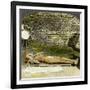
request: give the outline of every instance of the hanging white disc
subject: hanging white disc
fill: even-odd
[[[30,36],[29,32],[24,30],[24,31],[21,32],[21,36],[23,40],[24,38],[26,41],[29,37]]]

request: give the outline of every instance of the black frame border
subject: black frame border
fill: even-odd
[[[88,48],[88,35],[87,37],[88,33],[88,27],[87,29],[88,25],[88,20],[87,22],[88,16],[88,6],[80,5],[75,5],[63,4],[59,4],[45,3],[25,2],[16,1],[12,1],[11,4],[11,36],[10,40],[11,38],[10,46],[11,44],[10,48],[11,54],[10,52],[11,56],[11,87],[12,89],[21,88],[31,88],[35,87],[33,88],[40,87],[48,87],[53,86],[51,87],[56,86],[61,86],[72,85],[76,85],[87,84],[88,82],[88,69],[87,66],[88,68],[88,63],[87,59],[88,55],[87,51],[88,53],[87,48],[88,50],[87,46]],[[79,9],[83,9],[85,10],[84,14],[85,18],[84,16],[85,22],[85,26],[84,30],[85,28],[84,33],[85,37],[85,41],[84,46],[85,44],[84,51],[85,49],[84,56],[85,54],[84,63],[85,63],[84,66],[85,64],[84,71],[85,69],[84,76],[84,81],[80,81],[66,82],[59,82],[51,83],[35,84],[29,84],[17,85],[16,82],[16,42],[17,44],[16,37],[16,7],[17,5],[28,6],[37,6],[41,7],[39,6],[43,7],[41,6],[48,7],[63,8],[72,8]]]

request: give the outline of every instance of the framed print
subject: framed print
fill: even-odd
[[[11,88],[23,88],[40,87],[55,86],[74,85],[83,84],[87,84],[87,6],[77,5],[56,4],[44,3],[23,2],[20,2],[14,1],[12,2],[11,3]]]

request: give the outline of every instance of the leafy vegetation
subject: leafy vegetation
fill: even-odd
[[[80,50],[78,48],[78,51],[76,47],[77,44],[80,45],[79,38],[80,25],[79,24],[79,19],[76,19],[78,18],[72,15],[67,13],[51,12],[42,12],[38,11],[40,12],[33,12],[23,18],[22,25],[24,25],[24,29],[29,31],[30,33],[30,37],[27,41],[28,50],[32,48],[35,53],[40,52],[44,52],[44,54],[49,55],[65,57],[69,58],[73,58],[73,55],[77,57],[79,57]],[[23,40],[22,40],[23,42],[25,41]],[[77,47],[79,48],[79,46]]]

